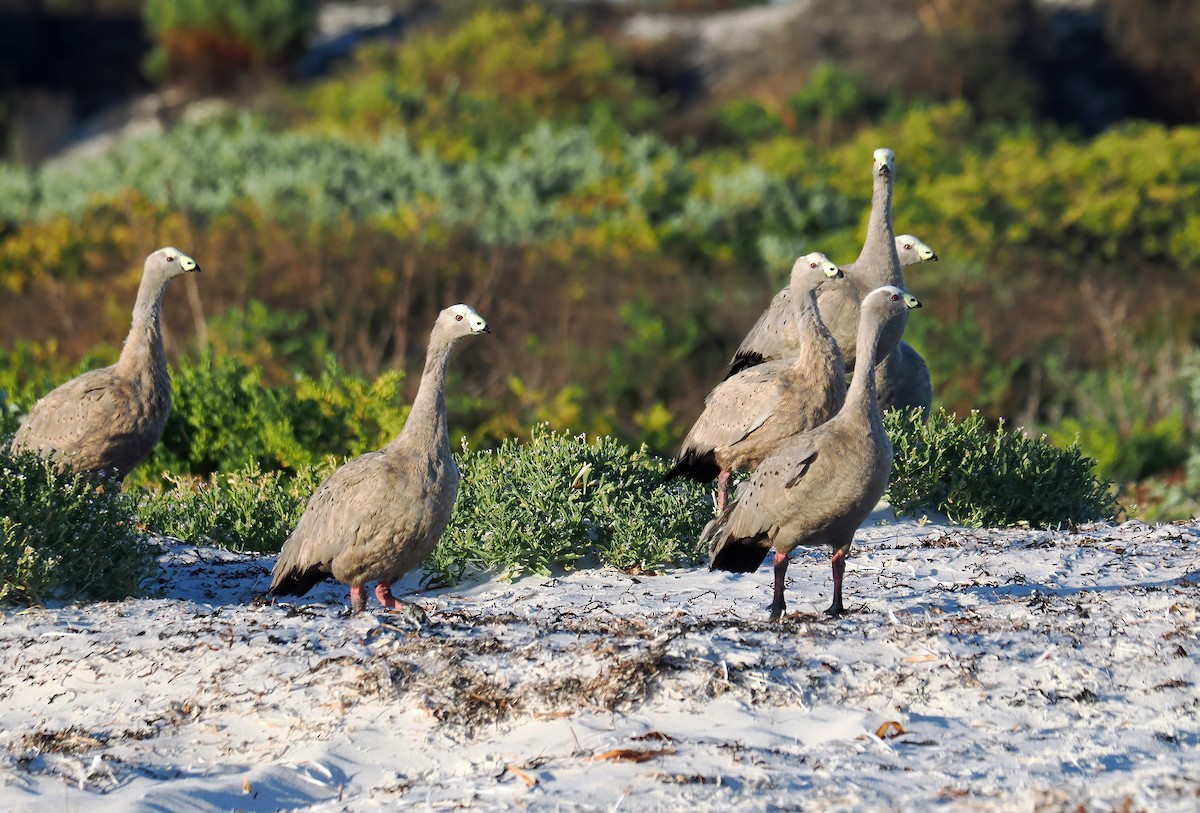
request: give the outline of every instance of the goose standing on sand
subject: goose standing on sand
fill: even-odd
[[[844,279],[824,286],[818,298],[818,307],[821,317],[837,342],[849,375],[855,369],[856,339],[861,301],[869,292],[883,285],[892,285],[903,289],[904,283],[892,222],[891,208],[895,169],[894,154],[891,149],[881,148],[874,151],[872,204],[863,248],[855,262],[842,267]],[[784,289],[775,298],[744,339],[727,368],[726,378],[764,361],[791,356],[789,344],[791,338],[781,323],[787,311],[788,291]],[[899,340],[907,320],[904,316],[885,331],[879,358],[886,356]]]
[[[784,587],[789,554],[796,546],[830,545],[833,549],[833,600],[826,612],[835,616],[844,612],[842,586],[846,556],[856,531],[886,490],[892,467],[892,447],[881,421],[873,375],[855,375],[842,408],[832,419],[796,437],[768,456],[739,488],[733,502],[705,528],[701,540],[710,546],[710,568],[738,572],[756,571],[767,551],[774,549],[774,590],[770,619],[778,620],[785,610]],[[884,286],[868,294],[861,307],[862,316],[857,338],[866,363],[873,364],[887,328],[907,316],[909,309],[920,307],[919,300],[895,286]]]
[[[141,462],[161,439],[171,405],[171,385],[162,341],[161,306],[166,283],[178,275],[202,270],[195,260],[172,247],[164,247],[150,254],[145,261],[129,333],[116,364],[82,374],[51,391],[36,403],[13,438],[12,451],[28,450],[83,472],[111,475],[119,481]]]
[[[284,544],[274,568],[269,594],[302,596],[328,575],[350,586],[352,610],[356,613],[366,609],[366,583],[376,581],[375,595],[383,606],[393,611],[405,606],[391,594],[390,585],[423,561],[432,552],[450,520],[461,476],[451,454],[445,397],[445,375],[455,343],[467,336],[491,332],[485,320],[470,306],[459,303],[440,312],[430,336],[422,378],[407,421],[398,436],[383,449],[360,456],[334,471],[314,493],[293,532]]]
[[[840,353],[818,314],[816,293],[825,283],[842,278],[842,271],[823,254],[816,252],[798,258],[791,272],[790,287],[797,294],[791,298],[792,308],[784,324],[796,337],[794,357],[760,364],[723,381],[707,396],[705,408],[685,438],[675,464],[665,477],[686,476],[704,483],[716,478],[718,511],[724,509],[730,470],[751,470],[785,439],[830,419],[841,407],[846,395],[845,372]]]

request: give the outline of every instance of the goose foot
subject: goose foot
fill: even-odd
[[[422,627],[430,621],[424,610],[415,604],[399,600],[391,593],[390,585],[379,583],[375,589],[376,596],[380,602],[386,609],[398,613],[418,629]]]

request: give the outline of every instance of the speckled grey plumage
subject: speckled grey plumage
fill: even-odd
[[[834,582],[833,600],[827,612],[834,615],[843,612],[842,583],[845,557],[857,529],[885,492],[892,465],[892,445],[883,427],[872,376],[855,376],[842,409],[830,420],[790,440],[763,461],[738,490],[734,501],[706,527],[701,540],[710,546],[710,568],[742,572],[757,570],[767,550],[775,550],[775,585],[770,617],[778,620],[785,608],[783,593],[788,554],[797,546],[830,545],[834,550],[833,568]],[[861,307],[862,318],[857,338],[864,349],[863,361],[873,363],[884,332],[891,323],[907,316],[908,309],[921,304],[914,297],[891,285],[869,293]]]
[[[927,416],[932,403],[932,387],[929,369],[923,357],[909,344],[901,340],[889,355],[876,365],[874,373],[879,402],[883,411],[908,408],[923,410]]]
[[[666,477],[685,476],[704,482],[718,479],[718,508],[724,508],[728,472],[751,470],[786,439],[831,418],[845,401],[845,373],[841,355],[816,310],[816,292],[825,284],[840,278],[841,270],[824,255],[816,252],[797,259],[790,278],[790,289],[801,294],[790,298],[791,308],[784,324],[794,337],[794,356],[757,365],[721,382],[706,398],[705,408],[684,439],[676,463]]]
[[[329,575],[351,587],[351,604],[356,613],[365,609],[365,583],[377,581],[376,596],[385,607],[398,610],[401,605],[390,593],[390,585],[419,564],[432,552],[450,520],[461,476],[451,454],[445,400],[445,374],[455,344],[464,337],[491,331],[485,321],[470,306],[459,304],[441,311],[431,334],[422,379],[408,419],[399,435],[383,449],[357,457],[333,472],[313,494],[294,531],[286,541],[274,568],[270,595],[303,595]]]
[[[146,259],[134,309],[131,328],[116,365],[89,371],[59,386],[36,403],[13,438],[13,451],[29,450],[82,471],[107,474],[121,480],[150,453],[161,438],[171,406],[171,389],[161,332],[161,304],[166,284],[178,274],[201,270],[194,260],[171,246],[152,252]]]
[[[873,183],[872,204],[863,248],[855,262],[842,267],[844,278],[823,287],[818,297],[818,308],[822,318],[837,342],[850,375],[856,363],[856,339],[860,303],[867,293],[880,286],[891,285],[903,288],[904,282],[892,224],[891,205],[894,180],[894,157],[891,150],[881,147],[873,155]],[[760,362],[792,356],[789,333],[781,328],[782,317],[787,313],[789,294],[785,288],[778,293],[740,345],[727,369],[726,378]],[[900,318],[885,331],[880,357],[886,356],[899,340],[907,320],[906,316]]]

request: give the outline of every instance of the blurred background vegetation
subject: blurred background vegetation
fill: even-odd
[[[250,464],[287,472],[373,447],[402,425],[431,322],[444,305],[467,300],[491,322],[495,335],[464,350],[451,381],[452,428],[478,449],[528,434],[530,425],[616,436],[670,455],[740,340],[801,253],[819,249],[843,264],[856,258],[866,224],[872,149],[887,145],[897,152],[895,227],[929,242],[942,261],[910,269],[908,284],[927,306],[905,334],[929,362],[938,406],[1081,446],[1123,490],[1122,503],[1142,518],[1188,516],[1200,491],[1200,328],[1200,12],[1191,0],[1108,0],[1067,6],[1025,0],[854,0],[781,4],[687,0],[624,3],[382,2],[358,36],[322,28],[342,4],[295,0],[197,2],[89,0],[0,1],[0,27],[13,42],[0,72],[0,292],[0,435],[53,383],[114,359],[126,331],[144,254],[171,243],[197,257],[206,273],[167,293],[165,327],[177,394],[164,445],[136,477],[201,476]],[[114,26],[98,75],[112,75],[102,91],[70,85],[69,66],[48,67],[76,29],[97,31]],[[94,116],[113,96],[125,99],[119,120]],[[63,41],[14,42],[34,30]],[[85,48],[60,59],[99,59]]]

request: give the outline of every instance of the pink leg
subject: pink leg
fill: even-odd
[[[722,470],[718,476],[717,481],[717,501],[718,513],[723,513],[727,502],[727,497],[728,481],[731,473],[727,470]]]
[[[770,621],[779,621],[786,607],[784,599],[785,577],[789,559],[786,554],[776,551],[774,555],[774,595],[771,610]]]
[[[389,584],[378,583],[375,592],[376,596],[382,605],[390,611],[401,613],[401,621],[406,620],[418,628],[423,627],[429,620],[426,614],[418,605],[395,598],[391,592]]]
[[[834,589],[831,606],[825,612],[829,615],[835,617],[845,613],[842,597],[842,588],[845,565],[846,548],[839,548],[834,552],[832,562]]]
[[[393,596],[390,590],[390,585],[380,582],[377,586],[375,592],[376,596],[381,604],[386,608],[390,610],[398,610],[403,604]]]
[[[353,613],[360,613],[365,610],[367,595],[365,587],[360,584],[352,584],[350,588],[351,604]]]

